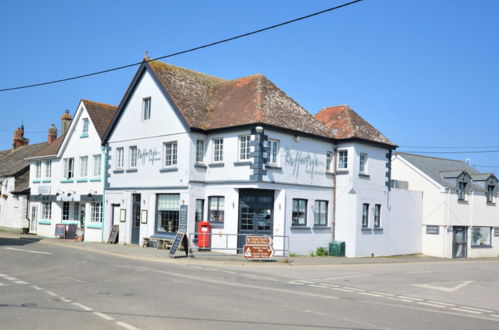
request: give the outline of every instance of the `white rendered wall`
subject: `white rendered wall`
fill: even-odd
[[[0,197],[0,227],[5,227],[11,229],[21,230],[28,227],[29,223],[26,217],[27,197],[24,195],[10,194],[15,188],[15,177],[8,177],[2,182]]]

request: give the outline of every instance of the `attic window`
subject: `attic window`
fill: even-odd
[[[149,97],[143,99],[143,120],[149,120],[151,115],[151,98]]]
[[[488,184],[486,193],[487,203],[493,203],[494,201],[495,190],[495,186],[493,185],[489,185]]]
[[[89,120],[88,118],[84,118],[83,121],[83,125],[82,134],[84,135],[88,135],[89,124]]]
[[[465,200],[466,189],[467,183],[465,182],[459,182],[458,185],[458,192],[457,190],[458,196],[458,200],[463,201]]]

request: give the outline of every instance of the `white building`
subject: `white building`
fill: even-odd
[[[226,80],[156,61],[144,61],[132,81],[103,140],[106,149],[108,165],[104,199],[104,236],[108,237],[112,224],[119,224],[119,243],[138,244],[150,236],[171,237],[178,231],[196,233],[198,221],[209,220],[213,233],[212,248],[227,248],[233,252],[244,244],[244,234],[274,235],[274,247],[278,250],[289,249],[291,253],[306,254],[321,246],[326,247],[332,239],[346,241],[346,256],[355,256],[417,253],[420,249],[420,224],[417,211],[402,217],[401,206],[411,205],[415,193],[390,191],[386,184],[391,151],[395,146],[349,108],[342,107],[325,109],[321,118],[315,118],[262,75],[255,75],[233,80]],[[341,121],[343,115],[355,117],[356,123]],[[344,135],[337,135],[344,127],[348,127]],[[338,189],[334,191],[335,176]]]
[[[423,191],[422,222],[422,252],[427,255],[448,258],[498,257],[499,253],[499,209],[496,204],[498,179],[491,173],[480,173],[474,168],[462,161],[402,153],[398,153],[393,157],[392,168],[392,179],[408,182],[408,189]]]
[[[31,177],[30,215],[32,222],[38,224],[36,228],[32,228],[32,232],[45,237],[54,237],[56,224],[76,225],[77,234],[84,233],[84,241],[103,242],[102,223],[103,206],[102,202],[104,165],[101,138],[104,134],[116,111],[116,107],[87,100],[81,100],[72,121],[68,113],[63,116],[63,135],[38,153],[29,159],[33,173],[40,172],[42,175]]]

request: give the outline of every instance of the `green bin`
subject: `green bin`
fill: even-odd
[[[345,242],[343,241],[333,241],[329,243],[329,247],[328,254],[330,256],[339,256],[344,257],[345,255]]]

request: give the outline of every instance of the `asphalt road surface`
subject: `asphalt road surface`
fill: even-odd
[[[499,260],[392,264],[327,265],[321,266],[305,265],[237,263],[217,264],[201,263],[195,260],[166,263],[114,256],[57,245],[18,239],[0,238],[0,329],[280,329],[499,329]]]

